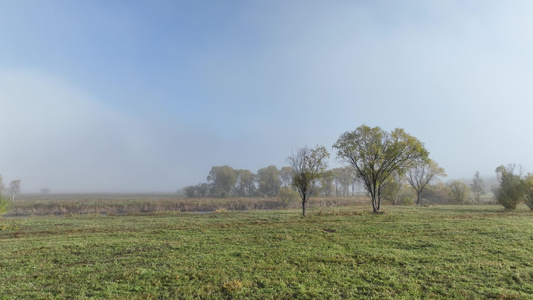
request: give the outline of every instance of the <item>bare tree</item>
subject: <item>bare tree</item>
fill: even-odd
[[[302,211],[304,218],[306,215],[306,204],[319,180],[327,168],[327,159],[330,156],[325,147],[317,145],[314,149],[312,149],[306,146],[297,150],[296,154],[291,155],[287,160],[293,170],[292,184],[299,192],[302,202]]]
[[[409,184],[415,191],[417,199],[416,201],[417,205],[420,205],[420,196],[426,187],[434,178],[442,176],[442,177],[446,176],[445,170],[439,166],[435,161],[431,160],[426,161],[420,160],[408,171],[407,176],[407,181]]]

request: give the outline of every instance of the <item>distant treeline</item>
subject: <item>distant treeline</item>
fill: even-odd
[[[292,168],[287,166],[280,169],[273,165],[260,169],[255,173],[245,169],[236,169],[227,166],[213,166],[207,177],[207,182],[185,187],[179,191],[190,198],[218,198],[243,197],[284,197],[288,191],[296,193],[296,191],[292,186]],[[457,180],[450,181],[446,184],[436,178],[430,182],[422,192],[419,199],[421,203],[417,203],[417,197],[416,192],[405,177],[399,178],[387,185],[382,194],[383,200],[390,204],[396,205],[401,204],[405,205],[418,204],[439,204],[494,203],[493,197],[479,197],[486,194],[484,185],[477,172],[474,181],[478,180],[483,187],[479,187],[476,194],[474,185],[469,185]],[[313,191],[313,196],[343,198],[361,196],[361,182],[354,178],[353,171],[350,167],[342,167],[328,170],[316,184]]]
[[[232,197],[276,197],[282,188],[292,189],[292,178],[293,168],[286,166],[279,169],[273,165],[258,170],[256,174],[246,169],[235,169],[227,165],[225,166],[213,166],[207,177],[207,182],[185,187],[181,191],[188,197],[192,198],[215,197],[221,198]],[[313,194],[325,197],[352,197],[356,195],[358,183],[353,180],[352,173],[349,167],[331,169],[323,176],[314,189]]]

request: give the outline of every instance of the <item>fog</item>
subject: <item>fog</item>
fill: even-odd
[[[2,144],[0,148],[0,173],[6,181],[22,179],[22,192],[36,192],[47,187],[53,192],[174,192],[181,187],[205,181],[211,166],[226,165],[254,172],[269,165],[284,166],[286,157],[299,146],[321,144],[330,149],[340,134],[365,124],[390,130],[399,127],[423,141],[432,158],[445,168],[449,178],[471,178],[477,169],[484,176],[491,176],[498,165],[512,163],[522,164],[526,171],[533,171],[531,128],[533,124],[532,52],[533,48],[533,3],[526,1],[379,1],[363,2],[341,1],[291,1],[200,3],[189,4],[170,1],[107,2],[99,1],[83,3],[57,0],[45,3],[26,1],[4,1],[0,5],[0,97]],[[333,154],[330,165],[339,165]]]

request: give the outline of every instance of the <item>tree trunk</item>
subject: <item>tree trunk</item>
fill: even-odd
[[[307,216],[306,215],[306,201],[302,201],[302,207],[303,217]]]
[[[416,190],[417,198],[417,205],[420,205],[420,195],[421,193],[417,191]]]
[[[371,200],[373,208],[373,213],[379,213],[379,208],[377,206],[376,199],[374,195],[371,195],[372,199]]]

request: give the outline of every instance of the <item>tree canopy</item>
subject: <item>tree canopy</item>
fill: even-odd
[[[293,170],[292,184],[299,192],[302,202],[302,210],[303,216],[306,216],[306,204],[314,189],[319,180],[327,169],[327,159],[330,155],[324,146],[317,146],[313,149],[306,146],[297,150],[298,151],[287,159],[287,160]]]
[[[374,213],[379,213],[381,204],[381,193],[383,188],[392,178],[394,174],[401,174],[411,167],[415,160],[427,160],[429,155],[423,144],[416,138],[408,134],[402,129],[398,128],[390,132],[385,131],[379,127],[372,128],[366,125],[362,125],[353,131],[343,133],[332,147],[338,150],[337,156],[351,166],[356,176],[361,179],[365,188],[371,199]]]

